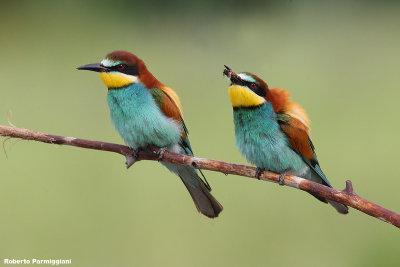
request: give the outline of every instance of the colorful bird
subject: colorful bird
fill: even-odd
[[[100,63],[90,64],[78,67],[77,69],[94,71],[100,73],[100,77],[108,89],[107,100],[110,110],[111,119],[115,127],[127,145],[135,151],[146,148],[151,145],[166,149],[172,152],[194,156],[188,137],[188,132],[182,117],[182,111],[179,97],[174,91],[157,80],[148,70],[144,62],[136,56],[126,51],[115,51],[107,55]],[[161,162],[163,165],[180,177],[190,194],[199,212],[211,218],[217,217],[223,208],[220,204],[210,193],[211,188],[199,176],[196,170],[190,167]],[[127,160],[127,167],[134,163]],[[159,153],[161,158],[163,153]]]
[[[246,157],[248,161],[257,166],[257,178],[264,169],[280,173],[279,182],[282,186],[285,174],[295,175],[327,186],[332,187],[321,169],[309,135],[310,121],[304,110],[298,103],[292,102],[288,91],[276,88],[269,89],[266,83],[255,75],[247,72],[235,73],[229,67],[225,66],[224,74],[230,79],[229,96],[233,107],[236,142],[240,152]],[[338,212],[344,214],[348,213],[347,206],[324,198],[316,197],[321,201],[331,204]]]

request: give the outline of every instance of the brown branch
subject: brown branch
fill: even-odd
[[[367,214],[400,228],[400,215],[360,197],[353,191],[353,187],[351,181],[346,181],[346,188],[340,191],[302,178],[290,175],[286,175],[284,179],[284,184],[288,186],[312,193],[313,195],[328,199],[345,204]],[[153,147],[149,147],[147,150],[138,152],[135,159],[133,150],[127,146],[105,142],[81,139],[77,138],[52,135],[26,129],[4,126],[0,125],[0,136],[4,136],[29,140],[33,140],[52,144],[67,145],[85,148],[119,153],[127,158],[127,167],[140,160],[150,160],[157,161],[159,148]],[[161,161],[177,164],[191,166],[195,168],[220,172],[226,174],[232,174],[251,178],[255,179],[256,168],[248,166],[235,164],[214,160],[202,158],[198,158],[165,151],[162,157]],[[278,183],[279,174],[267,171],[263,171],[259,178],[262,180]]]

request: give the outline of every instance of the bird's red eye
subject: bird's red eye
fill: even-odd
[[[119,64],[118,66],[117,64],[117,70],[121,71],[124,70],[124,65],[123,64]]]
[[[251,88],[255,88],[256,86],[256,84],[255,83],[251,83],[250,86]]]

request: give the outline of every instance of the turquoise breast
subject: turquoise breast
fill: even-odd
[[[150,144],[160,147],[166,147],[170,149],[180,141],[181,132],[177,122],[172,119],[167,117],[163,114],[151,95],[150,91],[143,85],[138,82],[127,87],[119,89],[112,89],[108,91],[107,100],[110,110],[111,119],[115,127],[127,145],[133,149],[144,148]]]
[[[234,119],[236,142],[240,152],[246,157],[248,161],[260,168],[280,173],[286,170],[291,170],[291,173],[301,173],[308,167],[300,156],[292,149],[286,135],[282,132],[276,119],[276,115],[272,107],[271,103],[267,102],[260,106],[248,108],[234,108]]]

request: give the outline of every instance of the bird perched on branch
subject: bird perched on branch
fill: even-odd
[[[111,119],[115,127],[127,145],[135,151],[146,148],[150,145],[164,148],[159,155],[162,159],[163,150],[167,149],[172,152],[194,156],[188,137],[188,132],[182,116],[182,109],[178,95],[170,88],[158,81],[149,71],[143,61],[136,56],[126,51],[115,51],[107,55],[100,63],[90,64],[78,67],[78,69],[99,72],[102,80],[108,89],[107,100],[110,110]],[[211,194],[209,185],[200,178],[197,171],[190,167],[171,164],[162,162],[168,169],[180,177],[190,194],[199,212],[211,218],[217,217],[223,208],[220,204]],[[134,158],[127,159],[127,167],[133,164]]]
[[[269,89],[265,82],[255,75],[247,72],[237,73],[225,65],[223,73],[230,79],[229,96],[233,107],[236,143],[241,153],[246,157],[248,161],[257,166],[257,178],[263,169],[280,173],[279,182],[282,186],[285,174],[295,175],[327,186],[332,187],[321,169],[309,135],[310,121],[304,110],[298,103],[292,102],[288,91],[276,88]],[[338,212],[344,214],[348,213],[348,206],[320,197],[316,197],[321,201],[331,204]]]

